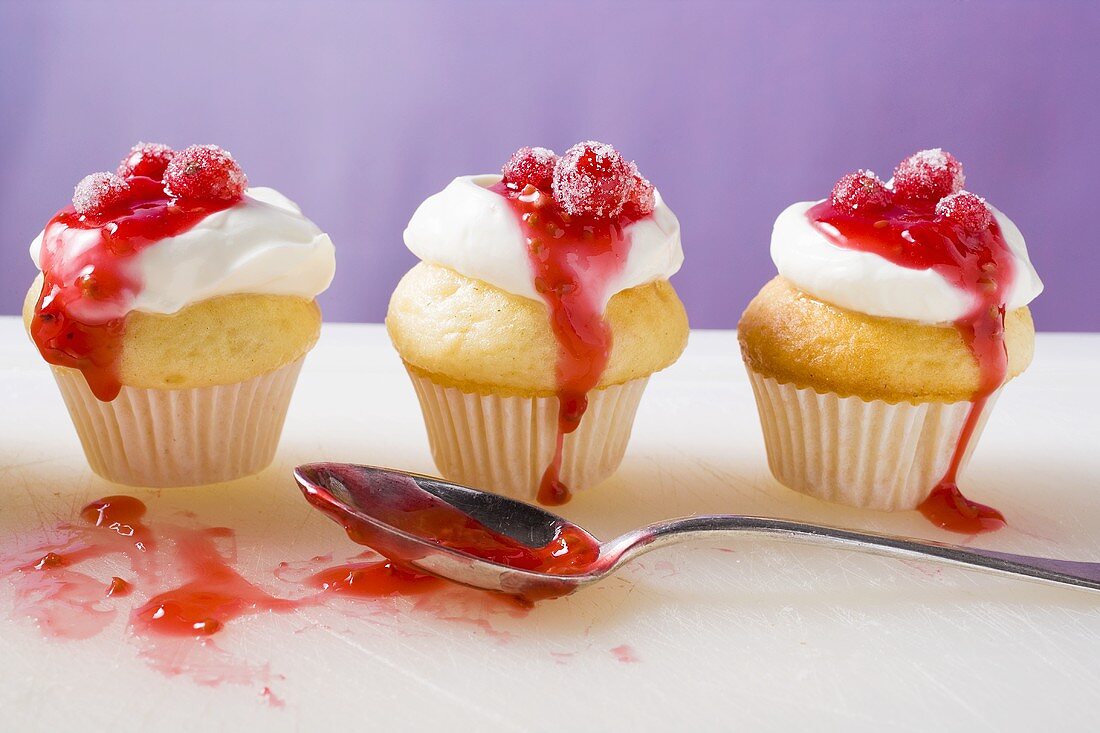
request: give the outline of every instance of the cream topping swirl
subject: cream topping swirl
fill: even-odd
[[[187,306],[214,297],[233,294],[287,295],[311,299],[327,289],[335,274],[335,250],[330,238],[302,213],[298,206],[274,189],[259,187],[247,189],[240,203],[208,215],[188,230],[150,245],[135,256],[133,266],[142,285],[126,304],[110,304],[111,309],[122,312],[88,314],[90,320],[119,317],[130,311],[171,314]],[[30,255],[39,269],[44,231],[30,245]],[[70,229],[63,233],[63,237],[81,237],[82,230]],[[80,242],[73,242],[74,251],[79,251]]]
[[[873,253],[838,246],[808,220],[807,211],[820,202],[800,202],[791,205],[780,214],[774,225],[771,242],[771,256],[781,276],[814,297],[840,307],[874,316],[896,318],[934,324],[953,322],[966,316],[974,304],[971,295],[954,285],[936,270],[903,267]],[[991,207],[1014,261],[1013,276],[1005,297],[1006,307],[1011,310],[1028,304],[1042,292],[1043,285],[1030,261],[1023,236],[1014,223],[1000,211]]]
[[[469,278],[481,280],[509,293],[541,302],[543,297],[536,291],[525,239],[520,223],[505,198],[487,188],[501,180],[499,175],[459,176],[442,190],[425,200],[414,213],[404,232],[404,241],[408,249],[423,261],[447,267]],[[602,308],[618,292],[673,276],[682,265],[683,256],[678,219],[662,200],[658,191],[652,214],[627,226],[624,230],[631,243],[624,265],[615,277],[605,284],[598,300]]]

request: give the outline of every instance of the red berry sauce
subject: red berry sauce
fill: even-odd
[[[231,183],[214,185],[209,196],[197,185],[189,185],[187,197],[174,197],[166,193],[164,181],[140,175],[124,178],[103,172],[86,177],[77,188],[73,205],[60,210],[44,228],[39,263],[45,279],[31,324],[31,335],[47,363],[81,370],[93,394],[102,401],[114,400],[121,388],[118,371],[125,317],[142,285],[134,258],[143,250],[161,240],[182,233],[212,213],[225,209],[240,200],[239,177],[233,176]],[[155,152],[158,160],[168,154],[157,145],[155,151],[135,149],[119,169],[155,170],[157,164],[147,158]],[[225,198],[227,189],[238,191],[235,198]],[[215,177],[207,171],[203,180],[209,182]]]
[[[417,559],[420,547],[394,543],[390,533],[378,531],[374,525],[347,511],[348,504],[358,507],[372,519],[406,534],[486,560],[513,568],[559,575],[575,575],[591,570],[600,558],[600,543],[575,525],[564,522],[555,527],[554,536],[542,547],[533,547],[497,532],[423,488],[413,477],[374,472],[364,472],[356,467],[339,464],[325,464],[326,479],[312,482],[305,494],[308,501],[344,527],[350,538],[379,552],[400,565]],[[327,480],[338,481],[345,498],[337,499],[324,487]]]
[[[303,582],[309,587],[332,594],[361,598],[375,598],[391,596],[409,596],[420,595],[439,590],[447,582],[434,576],[425,574],[389,561],[380,562],[376,559],[350,563],[325,568],[308,576]]]
[[[88,638],[101,632],[115,617],[116,610],[105,602],[112,597],[126,595],[129,583],[117,576],[105,581],[82,573],[77,567],[88,561],[115,555],[127,556],[132,572],[146,572],[150,569],[149,554],[156,545],[147,526],[143,522],[144,504],[129,496],[110,496],[90,504],[81,511],[79,523],[61,522],[55,527],[50,541],[0,556],[0,575],[16,578],[15,593],[17,606],[36,621],[44,633],[61,638]]]
[[[559,479],[565,435],[576,430],[588,406],[587,394],[598,384],[610,357],[613,336],[603,314],[607,286],[623,269],[631,244],[625,228],[653,211],[654,188],[611,146],[589,141],[573,147],[556,162],[551,189],[529,185],[520,187],[503,180],[489,188],[505,198],[518,218],[525,237],[535,288],[549,308],[551,327],[559,345],[556,375],[559,406],[557,441],[554,456],[542,478],[538,499],[542,504],[559,505],[571,499],[570,489]]]
[[[840,206],[831,198],[811,208],[806,214],[812,223],[837,246],[874,253],[902,267],[934,271],[971,297],[974,306],[955,325],[977,360],[981,377],[948,469],[919,509],[934,523],[951,531],[970,533],[989,531],[1005,525],[1000,511],[966,499],[957,487],[957,473],[989,396],[1005,382],[1008,361],[1004,338],[1005,300],[1014,275],[1014,260],[1000,229],[984,201],[972,194],[957,191],[963,179],[961,166],[951,155],[938,150],[913,155],[897,169],[905,173],[911,190],[906,197],[895,193],[885,206],[860,207]],[[895,172],[895,187],[900,183]]]
[[[44,635],[54,638],[90,638],[105,631],[121,612],[129,616],[129,630],[139,641],[140,653],[150,666],[169,675],[187,674],[202,684],[269,682],[268,669],[243,662],[203,642],[245,617],[333,605],[337,598],[363,602],[410,597],[420,598],[412,608],[446,621],[468,624],[491,636],[503,635],[488,620],[502,613],[515,617],[526,614],[530,606],[501,595],[469,589],[402,567],[372,553],[362,553],[351,562],[332,564],[330,554],[302,562],[282,562],[273,570],[273,579],[297,591],[289,596],[265,590],[238,573],[234,532],[228,528],[203,526],[186,513],[181,520],[147,519],[145,504],[131,496],[109,496],[89,504],[79,512],[79,522],[62,521],[41,531],[8,536],[0,549],[0,577],[11,582],[15,597],[14,614],[32,619]],[[370,615],[385,609],[374,604],[366,607]]]
[[[217,544],[219,539],[232,539],[232,532],[224,528],[210,528],[205,530],[182,533],[174,538],[176,556],[174,562],[191,579],[177,587],[158,593],[132,612],[131,621],[134,631],[140,635],[193,636],[208,636],[218,632],[229,622],[241,616],[268,611],[287,612],[299,606],[298,602],[275,597],[244,579],[226,560]]]

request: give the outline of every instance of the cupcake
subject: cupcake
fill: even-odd
[[[770,468],[777,479],[790,488],[826,500],[881,510],[920,509],[941,527],[972,533],[1003,524],[999,511],[964,499],[957,484],[1002,385],[1024,371],[1033,357],[1034,328],[1027,304],[1043,290],[1019,230],[1007,217],[964,188],[963,166],[949,153],[936,149],[919,152],[903,161],[886,184],[866,169],[842,177],[827,200],[793,204],[779,215],[772,235],[771,254],[779,273],[750,303],[739,324],[739,341],[760,412]]]
[[[404,233],[404,242],[422,261],[404,276],[393,294],[386,321],[389,334],[408,371],[422,407],[435,464],[446,478],[523,499],[561,505],[573,490],[594,486],[614,472],[623,457],[641,395],[651,374],[674,363],[686,345],[688,326],[683,306],[668,280],[683,264],[678,221],[652,185],[611,146],[589,140],[559,156],[544,148],[522,148],[503,166],[502,175],[462,176],[420,205]]]
[[[326,289],[334,275],[334,248],[329,238],[290,201],[270,188],[248,188],[245,175],[229,153],[214,146],[193,146],[178,152],[158,144],[137,144],[114,172],[93,173],[77,184],[71,204],[58,212],[31,245],[31,256],[41,273],[28,292],[23,315],[30,337],[51,366],[93,471],[113,482],[154,487],[204,484],[235,479],[261,470],[272,462],[293,388],[303,360],[318,338],[322,318],[314,297]]]

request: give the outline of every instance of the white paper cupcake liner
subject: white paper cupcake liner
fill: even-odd
[[[972,402],[887,403],[881,400],[870,401],[783,384],[748,369],[759,410],[770,468],[776,479],[791,489],[824,500],[879,510],[915,509],[945,475]],[[960,472],[965,468],[1000,391],[991,394],[960,464]]]
[[[93,395],[80,371],[54,367],[54,374],[74,423],[91,469],[104,478],[115,483],[151,487],[191,486],[227,481],[253,474],[267,467],[274,458],[293,389],[305,357],[271,372],[236,384],[174,390],[123,387],[118,396],[110,402],[101,402]]]
[[[450,480],[527,501],[536,500],[542,475],[554,456],[558,421],[558,399],[554,397],[517,397],[467,393],[453,387],[443,386],[410,370],[409,374],[421,404],[433,457],[439,472]],[[588,407],[577,430],[565,436],[560,478],[573,491],[583,490],[597,484],[612,474],[620,464],[628,443],[636,411],[648,381],[648,377],[589,392]]]

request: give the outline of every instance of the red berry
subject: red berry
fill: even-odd
[[[894,171],[893,187],[896,194],[902,201],[922,201],[933,202],[962,189],[965,181],[962,164],[951,154],[938,148],[919,151],[903,160]]]
[[[554,197],[562,209],[569,215],[607,218],[617,216],[622,210],[632,186],[634,169],[613,146],[594,141],[586,141],[573,146],[560,157],[555,166],[552,186]]]
[[[861,169],[855,172],[847,174],[837,181],[831,193],[831,201],[834,207],[851,214],[864,213],[879,213],[890,204],[890,193],[885,184],[872,171]]]
[[[171,148],[163,144],[140,142],[133,146],[128,154],[120,163],[117,169],[118,175],[123,177],[144,176],[158,180],[162,179],[166,168],[174,153]]]
[[[247,186],[247,178],[230,153],[214,145],[193,145],[174,155],[165,170],[164,179],[167,193],[176,198],[232,200],[239,199]]]
[[[993,213],[984,199],[974,194],[964,190],[946,196],[937,203],[936,214],[957,224],[967,231],[973,233],[979,233],[988,229],[993,222]]]
[[[128,182],[114,173],[106,172],[97,172],[85,176],[75,187],[72,202],[76,211],[83,215],[104,213],[124,202],[129,190]]]
[[[552,150],[540,147],[522,147],[514,153],[502,168],[503,180],[510,187],[518,190],[529,184],[546,192],[551,189],[554,167],[558,157]]]
[[[640,218],[651,214],[655,207],[655,189],[652,183],[638,172],[637,167],[632,163],[633,174],[630,189],[625,207],[633,217]]]

